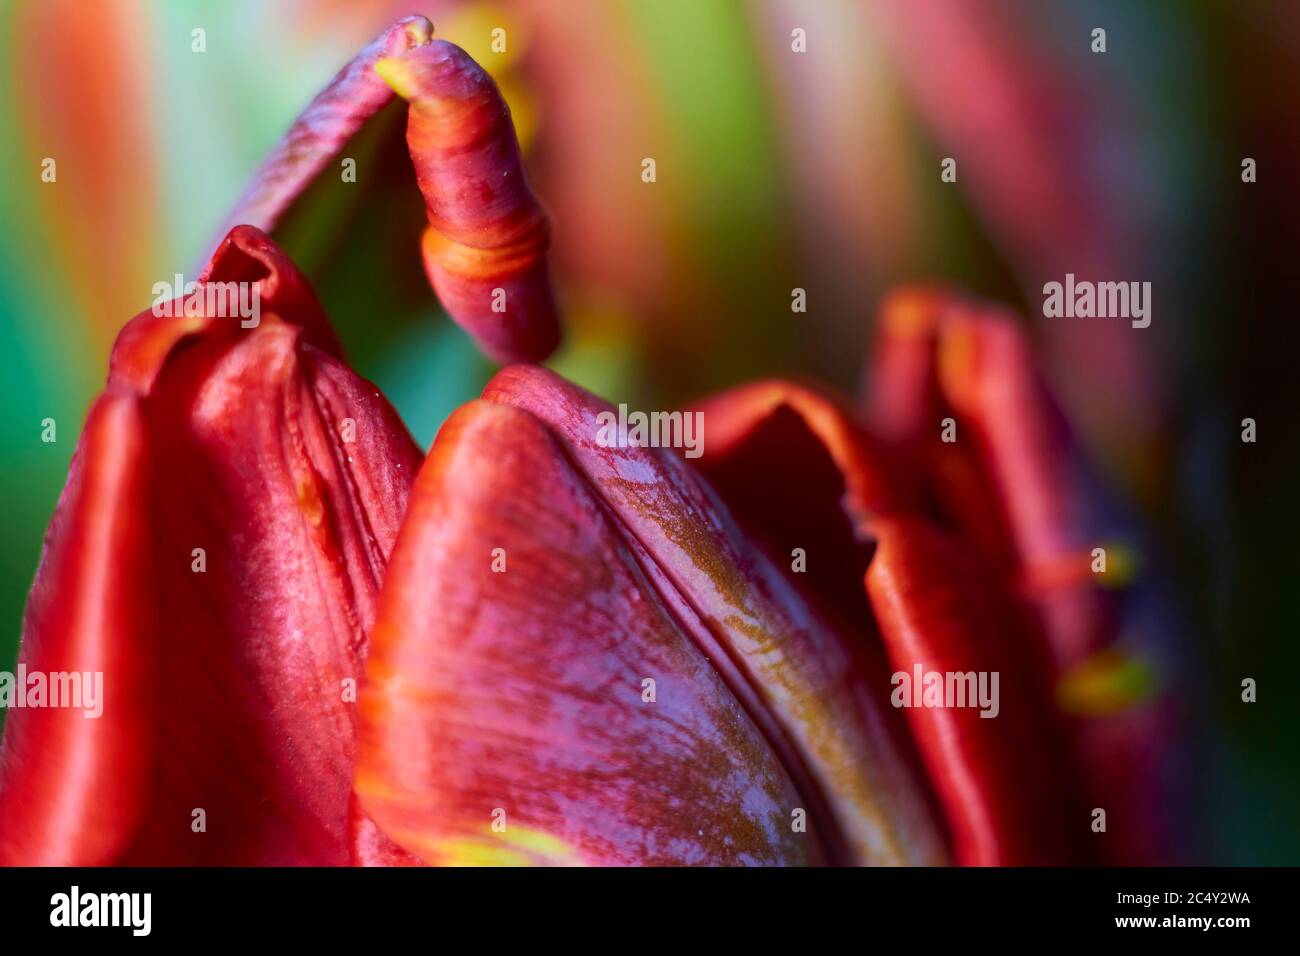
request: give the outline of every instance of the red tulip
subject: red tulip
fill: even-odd
[[[607,404],[538,366],[510,366],[446,422],[425,463],[388,402],[347,367],[310,286],[265,232],[387,98],[377,73],[410,101],[408,139],[430,222],[422,251],[434,289],[490,353],[542,357],[554,343],[555,318],[543,260],[547,227],[523,179],[508,115],[484,73],[415,18],[398,24],[341,73],[290,134],[240,209],[255,211],[218,246],[194,299],[136,317],[118,336],[106,390],[92,409],[49,534],[25,620],[21,664],[33,673],[103,673],[103,717],[43,706],[13,711],[0,744],[0,863],[618,864],[1053,863],[1121,858],[1114,841],[1089,832],[1089,810],[1102,803],[1141,854],[1154,786],[1138,769],[1140,752],[1115,733],[1146,726],[1151,712],[1104,680],[1116,652],[1114,617],[1084,567],[1095,536],[1079,512],[1087,491],[1064,462],[1075,454],[1036,377],[1029,345],[1010,318],[933,293],[906,293],[887,306],[866,415],[816,388],[773,381],[744,386],[687,411],[708,427],[699,457],[601,438]],[[996,676],[993,698],[976,707],[920,706],[899,680],[926,672]],[[262,306],[252,328],[196,304],[225,283],[250,283]],[[958,440],[943,442],[938,423],[952,417]]]
[[[357,791],[370,816],[401,846],[428,862],[873,862],[934,859],[925,799],[911,783],[882,705],[881,657],[896,671],[998,672],[1002,700],[994,720],[971,708],[908,709],[908,724],[957,860],[972,865],[1132,860],[1153,848],[1133,833],[1154,828],[1152,775],[1129,759],[1153,737],[1116,741],[1112,714],[1107,746],[1098,754],[1096,728],[1061,703],[1079,657],[1064,652],[1086,628],[1089,652],[1114,653],[1111,619],[1092,576],[1038,570],[1078,567],[1089,543],[1068,464],[1075,454],[1037,379],[1027,342],[1010,317],[932,293],[897,296],[885,310],[873,415],[885,444],[870,439],[849,407],[809,388],[777,382],[747,386],[702,404],[710,442],[696,469],[661,450],[599,446],[597,416],[609,407],[540,369],[510,368],[446,425],[420,476],[382,595],[363,707]],[[773,826],[793,799],[807,804],[813,837],[791,845],[789,830]],[[1150,730],[1153,711],[1139,700],[1120,702],[1122,726]],[[1098,801],[1124,839],[1104,838],[1089,827]],[[937,425],[949,411],[960,419],[961,440],[942,443]],[[781,573],[799,547],[816,569]],[[745,811],[756,776],[768,800]],[[733,707],[748,717],[738,740]],[[653,702],[636,692],[653,679]],[[740,831],[764,835],[757,848]]]

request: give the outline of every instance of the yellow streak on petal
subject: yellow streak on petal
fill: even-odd
[[[468,278],[486,279],[516,275],[533,265],[543,257],[550,240],[544,221],[539,220],[535,228],[530,229],[524,239],[514,244],[493,248],[477,247],[456,242],[430,227],[424,233],[422,245],[426,260],[453,274]],[[485,236],[485,241],[491,241],[491,236]]]
[[[562,840],[548,833],[510,823],[505,832],[495,833],[486,824],[479,834],[452,838],[434,837],[424,834],[405,834],[408,846],[415,846],[424,859],[445,866],[487,866],[510,867],[537,866],[580,866],[581,861],[576,851]]]
[[[413,99],[417,92],[415,73],[397,57],[383,57],[376,61],[374,68],[377,74],[400,96],[408,100]]]

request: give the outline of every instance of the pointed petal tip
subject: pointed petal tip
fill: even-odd
[[[109,357],[109,388],[124,388],[140,395],[149,394],[168,357],[182,340],[223,327],[228,332],[254,328],[273,316],[303,328],[311,344],[334,356],[342,355],[342,348],[312,288],[289,256],[262,230],[247,223],[231,227],[197,277],[199,290],[210,284],[224,286],[210,301],[206,292],[180,296],[167,302],[157,302],[127,323],[119,333]],[[238,313],[245,305],[251,308],[248,317],[228,314],[233,310]],[[209,306],[219,304],[215,314],[209,314]]]

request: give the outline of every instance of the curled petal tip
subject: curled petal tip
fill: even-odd
[[[545,215],[527,185],[511,115],[494,81],[463,49],[433,37],[433,24],[419,16],[397,21],[358,54],[315,96],[266,160],[228,218],[222,234],[243,223],[273,232],[282,226],[291,233],[303,212],[299,203],[328,166],[399,93],[409,104],[407,140],[432,233],[423,243],[423,259],[429,283],[453,320],[466,329],[483,351],[499,363],[542,361],[560,341],[558,316],[547,270],[549,231]]]
[[[492,358],[502,362],[543,360],[558,344],[560,331],[546,260],[550,239],[547,218],[527,182],[510,112],[494,81],[465,51],[446,41],[437,40],[399,56],[382,58],[374,64],[376,73],[410,104],[407,140],[430,224],[422,242],[425,267],[432,286],[452,318],[465,329]]]

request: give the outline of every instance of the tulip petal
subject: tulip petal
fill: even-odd
[[[926,811],[924,795],[911,776],[881,706],[889,695],[883,672],[875,666],[867,643],[833,631],[759,550],[748,544],[718,498],[683,461],[660,449],[601,445],[602,414],[615,415],[609,406],[542,368],[518,366],[501,371],[486,387],[485,398],[526,410],[548,424],[570,458],[618,520],[661,569],[664,587],[673,589],[705,626],[695,639],[711,648],[709,658],[777,749],[805,800],[821,805],[833,860],[868,863],[936,862],[945,851]]]
[[[500,361],[540,361],[554,350],[560,335],[546,259],[550,238],[546,217],[528,186],[509,110],[492,78],[460,48],[444,41],[437,41],[380,61],[375,68],[400,95],[410,101],[407,140],[430,222],[423,239],[424,262],[431,284],[454,319],[471,334],[488,355]]]
[[[130,395],[112,394],[101,397],[91,410],[58,507],[26,611],[19,667],[34,674],[76,673],[84,694],[94,688],[95,674],[101,674],[98,718],[84,707],[27,709],[10,702],[0,754],[0,865],[96,865],[111,862],[124,846],[143,811],[147,786],[147,750],[142,744],[158,720],[148,692],[152,682],[149,653],[132,652],[126,636],[147,633],[150,626],[145,582],[149,580],[148,522],[139,520],[146,494],[147,436],[139,401]],[[26,697],[27,680],[13,689]]]
[[[227,317],[143,314],[122,332],[111,366],[109,393],[92,415],[51,531],[22,638],[24,653],[48,670],[74,670],[87,655],[104,662],[105,717],[63,730],[62,749],[86,754],[87,772],[72,778],[61,801],[15,803],[29,817],[0,832],[0,847],[17,861],[136,864],[339,864],[354,856],[350,821],[354,704],[381,577],[421,455],[380,393],[315,343],[331,344],[333,337],[293,265],[256,229],[236,229],[204,277],[206,282],[258,282],[269,308],[254,329]],[[114,821],[99,838],[60,846],[8,833],[79,832],[79,819],[97,820],[102,813]],[[20,753],[47,711],[19,711],[5,724],[5,751]],[[117,448],[104,439],[103,408],[134,408],[133,429]],[[122,774],[94,774],[100,725],[124,727],[103,753],[122,762]],[[47,779],[6,756],[2,786],[22,789]],[[78,617],[43,610],[53,587]],[[101,541],[124,520],[132,531],[118,547]],[[117,603],[93,626],[86,620],[107,594]],[[131,481],[103,477],[120,473],[128,449]],[[132,550],[138,540],[150,560],[142,569]],[[83,815],[70,821],[50,817],[71,807]]]
[[[948,820],[957,861],[964,864],[1060,862],[1066,859],[1061,822],[1065,799],[1055,781],[1063,776],[1046,731],[1052,711],[1046,662],[1021,677],[1032,643],[1020,633],[1014,606],[998,598],[995,584],[977,564],[967,568],[924,518],[924,498],[914,495],[892,471],[898,464],[856,424],[851,410],[831,396],[791,382],[767,382],[737,388],[698,405],[708,426],[708,453],[697,462],[751,536],[768,541],[775,557],[803,547],[807,567],[788,576],[805,592],[821,597],[821,605],[851,617],[862,640],[882,644],[893,670],[910,678],[917,663],[929,671],[998,671],[1004,708],[997,718],[981,718],[977,710],[905,710],[911,731]]]
[[[1081,822],[1085,815],[1072,805],[1068,762],[1062,759],[1064,736],[1052,723],[1050,666],[1041,652],[1036,658],[1014,605],[1001,596],[976,558],[959,552],[923,519],[893,519],[875,522],[878,548],[866,576],[867,589],[898,680],[895,703],[904,707],[950,823],[957,861],[964,865],[1052,865],[1078,858],[1071,841],[1070,812]],[[920,706],[926,674],[973,675],[990,693],[976,699],[978,684],[952,687],[969,696],[964,700],[941,700],[942,708]]]
[[[1098,486],[1042,380],[1026,330],[1003,310],[928,290],[907,290],[887,300],[881,319],[867,405],[868,417],[929,480],[930,503],[947,531],[978,555],[996,587],[1016,591],[1036,617],[1029,640],[1049,650],[1059,695],[1077,685],[1077,674],[1117,648],[1123,616],[1119,593],[1113,587],[1135,562],[1133,533]],[[1096,858],[1114,863],[1151,862],[1166,857],[1166,809],[1176,798],[1168,745],[1173,719],[1165,702],[1130,697],[1121,713],[1075,715],[1068,725],[1081,771],[1080,788],[1089,806],[1107,809],[1114,822],[1112,838],[1094,841]],[[938,440],[938,421],[947,415],[956,421],[957,441],[949,445]],[[1096,547],[1110,553],[1116,566],[1099,575],[1094,567]]]
[[[1001,310],[922,290],[908,290],[889,298],[883,311],[868,404],[868,419],[915,458],[919,472],[933,476],[930,495],[945,521],[1001,572],[1030,584],[1045,575],[1061,584],[1033,594],[1047,618],[1048,634],[1058,660],[1068,665],[1107,644],[1114,622],[1092,576],[1063,580],[1046,572],[1077,561],[1099,543],[1087,535],[1088,516],[1082,510],[1089,497],[1081,476],[1081,456],[1069,440],[1066,426],[1039,377],[1028,338],[1013,317]],[[950,443],[939,440],[940,420],[947,415],[955,419],[958,439]]]
[[[365,809],[397,844],[431,864],[675,864],[798,863],[820,859],[819,838],[811,819],[806,833],[791,827],[794,813],[805,806],[762,734],[691,637],[690,609],[663,600],[651,578],[650,560],[624,532],[540,421],[520,410],[479,401],[461,408],[444,426],[422,471],[387,576],[367,667],[356,790]]]
[[[1023,591],[1039,613],[1058,667],[1064,676],[1114,647],[1122,636],[1123,593],[1104,587],[1134,561],[1135,531],[1118,522],[1118,540],[1114,520],[1100,513],[1106,502],[1037,371],[1033,350],[1021,327],[1003,311],[969,308],[952,313],[939,351],[939,386],[953,410],[976,428],[986,472],[1004,504],[1017,554]],[[1122,713],[1076,718],[1074,730],[1084,771],[1089,805],[1108,808],[1115,821],[1113,836],[1101,846],[1096,856],[1113,864],[1161,861],[1169,854],[1169,819],[1179,797],[1171,773],[1175,720],[1168,700],[1139,700]],[[1101,575],[1092,570],[1097,547],[1115,559],[1115,566]],[[1060,575],[1058,569],[1072,565],[1088,574]]]
[[[409,223],[404,208],[415,197],[396,188],[405,177],[391,165],[390,145],[399,143],[385,109],[398,94],[410,101],[406,137],[429,222],[420,245],[426,274],[445,310],[497,361],[541,361],[553,351],[561,334],[547,264],[550,226],[527,184],[510,113],[491,77],[458,46],[432,38],[433,27],[424,17],[409,17],[395,23],[345,66],[309,105],[260,168],[222,230],[249,223],[288,242],[323,284],[327,282],[338,251],[322,233],[320,217],[331,215],[323,191],[347,190],[339,199],[350,208],[362,205],[362,228],[380,229],[404,242]],[[396,248],[384,256],[389,285],[403,285],[406,255]],[[351,180],[327,172],[327,166],[346,152],[353,164]],[[305,222],[305,206],[320,214]],[[347,252],[353,260],[361,252],[354,247]]]
[[[127,856],[127,862],[347,863],[347,810],[351,787],[353,709],[347,692],[361,681],[366,639],[385,562],[403,510],[407,485],[420,457],[383,398],[336,361],[303,345],[298,329],[269,322],[233,346],[216,339],[193,346],[168,364],[154,391],[152,426],[173,443],[155,471],[153,512],[161,519],[154,547],[171,560],[167,572],[160,571],[158,667],[167,680],[155,693],[167,720],[159,736],[147,816]],[[188,826],[192,808],[204,808],[207,832],[195,835]],[[194,548],[204,548],[207,569],[193,574],[190,558]],[[358,439],[350,445],[342,434],[351,421]]]
[[[900,479],[882,448],[856,422],[852,409],[832,394],[807,385],[775,380],[740,386],[696,404],[693,409],[703,415],[707,437],[705,453],[693,463],[719,493],[749,538],[762,542],[777,565],[788,564],[796,553],[802,554],[806,570],[786,575],[806,594],[816,594],[822,614],[839,612],[860,629],[870,616],[861,582],[875,545],[870,523],[877,515],[921,507],[911,490]]]

